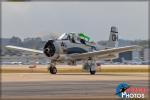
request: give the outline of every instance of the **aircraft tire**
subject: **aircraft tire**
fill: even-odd
[[[54,66],[50,66],[48,69],[48,71],[52,74],[56,74],[57,72],[57,68]]]
[[[95,75],[96,71],[95,70],[93,71],[90,70],[90,74],[93,75]]]

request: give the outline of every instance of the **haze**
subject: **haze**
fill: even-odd
[[[14,36],[17,36],[23,39],[27,37],[41,37],[48,36],[49,34],[69,32],[84,32],[90,36],[96,41],[101,40],[108,40],[111,25],[112,26],[117,26],[119,31],[119,36],[124,39],[132,40],[137,39],[148,39],[148,1],[142,2],[87,2],[54,2],[50,1],[52,2],[2,2],[2,37],[7,38]]]

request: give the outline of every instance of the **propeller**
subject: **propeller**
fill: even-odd
[[[54,41],[55,40],[50,40],[45,44],[44,49],[44,54],[48,57],[52,57],[55,53],[56,49],[53,43]]]

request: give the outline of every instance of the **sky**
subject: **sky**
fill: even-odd
[[[9,38],[13,36],[16,36],[21,38],[22,39],[29,37],[46,37],[50,36],[50,34],[56,35],[57,33],[72,32],[84,32],[96,41],[103,40],[108,40],[110,32],[110,26],[114,26],[118,27],[119,37],[120,38],[130,40],[144,39],[148,39],[148,1],[142,2],[116,2],[118,1],[112,2],[78,2],[80,1],[72,2],[56,2],[53,1],[49,2],[2,2],[2,37],[5,38]]]

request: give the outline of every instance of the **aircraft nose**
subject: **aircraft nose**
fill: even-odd
[[[45,52],[48,53],[50,51],[49,48],[45,48]]]
[[[44,49],[44,54],[48,57],[52,57],[55,53],[56,50],[53,42],[54,42],[54,40],[50,40],[45,44]]]

